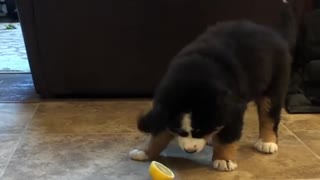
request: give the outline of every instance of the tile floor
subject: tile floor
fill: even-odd
[[[30,72],[30,69],[28,60],[25,46],[21,28],[20,23],[0,23],[0,72],[3,73],[26,73]],[[16,29],[7,30],[5,26],[9,24],[13,24],[16,28]]]
[[[148,107],[149,103],[145,101],[106,101],[96,102],[75,101],[71,102],[51,102],[31,104],[22,104],[6,103],[0,104],[0,179],[9,180],[23,180],[27,179],[48,180],[62,180],[67,179],[74,180],[95,179],[114,180],[145,180],[150,179],[148,175],[148,162],[135,162],[128,159],[128,151],[136,145],[142,142],[145,137],[135,129],[135,119],[139,112]],[[288,115],[284,113],[280,131],[280,151],[274,155],[265,155],[255,152],[251,146],[257,136],[257,118],[254,106],[250,105],[245,117],[246,123],[238,157],[238,169],[233,172],[218,172],[211,169],[210,162],[211,148],[207,147],[202,153],[195,155],[188,155],[182,152],[175,144],[171,144],[163,153],[159,161],[171,168],[176,174],[177,179],[187,180],[200,179],[320,179],[320,115]]]

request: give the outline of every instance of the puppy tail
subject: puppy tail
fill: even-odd
[[[280,33],[282,36],[288,43],[289,48],[291,49],[295,48],[297,39],[297,33],[298,29],[295,16],[294,15],[291,3],[291,0],[282,0],[282,6],[281,21],[279,27]]]

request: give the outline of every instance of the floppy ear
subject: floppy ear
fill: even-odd
[[[159,106],[155,106],[155,107],[145,114],[141,115],[138,119],[138,129],[143,132],[148,133],[155,135],[166,129],[166,125],[168,118],[168,113],[160,107]]]

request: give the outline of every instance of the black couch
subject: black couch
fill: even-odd
[[[157,0],[153,1],[145,0],[107,0],[103,1],[97,0],[86,1],[82,0],[54,1],[34,0],[17,0],[18,9],[35,87],[37,91],[42,97],[61,96],[98,96],[117,97],[150,96],[164,73],[171,58],[184,46],[192,40],[208,26],[220,21],[246,18],[261,24],[271,26],[276,28],[279,23],[281,10],[281,0],[228,0]],[[304,13],[310,9],[312,0],[295,0],[293,4],[296,17],[299,23]]]

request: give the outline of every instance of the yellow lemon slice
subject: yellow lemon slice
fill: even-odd
[[[149,168],[149,172],[152,179],[153,180],[173,180],[174,178],[174,173],[168,168],[162,164],[158,162],[154,161],[152,161]]]

